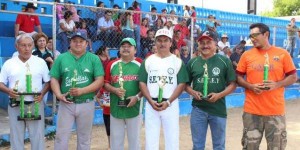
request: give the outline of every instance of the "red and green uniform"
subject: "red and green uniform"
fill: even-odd
[[[123,62],[119,59],[111,61],[106,67],[105,72],[105,83],[108,83],[115,87],[119,88],[120,86],[118,81],[119,77],[119,63],[121,63],[122,67],[123,74],[124,84],[123,86],[126,91],[124,98],[128,98],[128,97],[137,95],[140,92],[139,87],[138,74],[140,66],[142,61],[141,59],[137,59],[133,60],[132,61],[127,63]],[[140,112],[140,101],[137,102],[134,106],[130,107],[121,107],[117,106],[118,102],[120,99],[116,94],[112,93],[110,93],[110,107],[111,115],[116,118],[120,119],[131,118],[138,116]]]

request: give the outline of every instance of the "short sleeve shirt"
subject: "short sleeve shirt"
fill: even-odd
[[[266,58],[265,55],[268,54],[269,58],[269,72],[268,79],[276,82],[284,79],[286,75],[289,75],[297,72],[289,53],[286,50],[272,46],[269,50],[260,50],[253,48],[243,53],[240,59],[236,70],[238,74],[242,75],[246,75],[246,81],[252,84],[263,83],[264,66]],[[256,94],[252,91],[248,89],[245,89],[245,93],[246,97],[244,107],[244,111],[248,113],[259,115],[282,115],[285,113],[284,106],[285,106],[284,101],[284,86],[270,91],[264,91],[260,94]]]
[[[132,61],[127,63],[123,62],[119,59],[118,59],[108,63],[105,70],[106,75],[105,76],[105,83],[108,83],[115,87],[119,88],[120,86],[119,82],[120,72],[122,68],[122,75],[124,80],[123,87],[126,91],[125,95],[125,99],[131,96],[134,96],[138,94],[140,90],[139,88],[138,75],[139,69],[142,61],[139,59],[135,59]],[[139,100],[134,106],[130,107],[121,107],[117,106],[118,102],[120,99],[116,94],[112,93],[110,93],[110,107],[111,115],[116,118],[122,119],[135,117],[139,115],[140,104]]]
[[[59,24],[63,24],[65,28],[66,27],[68,30],[69,31],[73,31],[73,29],[75,26],[75,24],[73,20],[70,20],[70,22],[68,24],[65,19],[61,19],[60,21],[59,19]],[[58,32],[60,32],[58,33],[64,32],[60,27]]]
[[[140,67],[139,78],[140,82],[143,82],[147,84],[147,88],[149,89],[150,95],[153,98],[158,98],[159,89],[158,82],[160,79],[164,78],[166,82],[166,84],[163,89],[164,90],[163,94],[163,98],[169,99],[172,94],[179,84],[188,82],[188,77],[185,65],[184,64],[180,58],[178,58],[174,55],[173,54],[165,58],[161,58],[159,57],[155,54],[154,54],[150,56],[142,63],[141,69]]]
[[[101,62],[97,56],[89,52],[87,52],[82,56],[80,58],[76,58],[74,55],[69,52],[67,52],[57,56],[59,57],[55,60],[53,65],[50,71],[50,76],[61,81],[61,92],[63,93],[67,93],[71,87],[71,80],[74,76],[74,72],[76,69],[77,73],[77,80],[76,87],[80,88],[85,87],[89,85],[93,82],[95,78],[100,76],[104,76],[104,71]],[[80,96],[76,97],[76,99],[92,99],[95,95],[94,91]]]
[[[34,27],[40,25],[40,21],[38,16],[32,15],[18,14],[17,16],[16,23],[14,24],[18,24],[20,25],[19,30],[22,31],[27,32],[25,33],[30,33],[34,31]]]
[[[204,77],[203,79],[204,71],[204,65],[207,64],[208,72],[208,94],[213,92],[216,93],[222,92],[227,86],[230,82],[232,82],[236,80],[235,71],[234,71],[230,60],[226,57],[222,56],[218,54],[215,54],[214,56],[206,60],[202,59],[201,55],[197,57],[190,60],[187,65],[187,70],[189,75],[189,79],[190,79],[189,83],[193,83],[192,84],[193,89],[202,93],[203,93]],[[226,97],[224,97],[214,102],[216,103],[211,103],[207,101],[201,100],[201,101],[193,99],[192,104],[194,106],[195,106],[212,115],[218,116],[223,118],[227,117],[225,98]]]
[[[49,82],[50,80],[49,71],[47,66],[44,60],[40,58],[35,56],[31,56],[26,62],[22,62],[19,58],[20,57],[16,56],[6,61],[3,66],[1,70],[0,78],[0,82],[5,83],[3,84],[8,84],[10,89],[14,88],[16,81],[18,81],[18,92],[25,92],[27,91],[26,86],[26,74],[30,73],[32,76],[32,92],[39,92],[42,90],[44,81],[45,82]],[[25,101],[33,101],[33,96],[25,96]],[[29,71],[27,68],[27,63],[29,67]]]

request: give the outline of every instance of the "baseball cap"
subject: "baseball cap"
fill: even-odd
[[[205,38],[208,38],[206,39],[217,41],[217,39],[214,35],[215,33],[211,31],[204,31],[199,38],[198,41],[200,41]]]
[[[125,38],[121,41],[121,45],[126,42],[127,42],[133,46],[137,47],[136,46],[136,43],[134,39],[132,38],[127,38],[129,37]]]
[[[37,9],[39,8],[35,7],[33,3],[27,3],[27,5],[25,7],[26,9],[31,8],[36,10]]]
[[[71,39],[76,38],[74,37],[79,37],[85,40],[87,40],[87,34],[86,33],[81,31],[76,31],[78,32],[73,33],[71,37]]]
[[[221,37],[224,38],[228,38],[227,34],[224,33],[224,35],[223,33]]]
[[[160,29],[156,32],[155,37],[156,38],[160,36],[166,36],[172,39],[172,36],[170,31],[166,29]]]

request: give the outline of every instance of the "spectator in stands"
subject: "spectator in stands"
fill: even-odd
[[[172,10],[171,9],[170,14],[167,18],[167,21],[171,21],[174,26],[178,24],[178,16],[177,18],[176,14],[174,10]]]
[[[219,23],[218,23],[213,15],[209,15],[208,17],[208,21],[206,23],[206,31],[210,31],[215,34],[214,35],[214,36],[217,40],[218,38],[217,27]]]
[[[184,63],[186,65],[191,58],[190,51],[189,53],[189,48],[186,46],[182,46],[181,49],[180,53],[180,57]]]
[[[56,4],[56,10],[57,16],[56,16],[58,21],[62,19],[63,19],[64,13],[64,9],[65,9],[63,5],[59,4]],[[61,3],[60,0],[55,0],[56,3]]]
[[[160,19],[157,19],[155,26],[151,29],[155,31],[155,32],[159,30],[159,29],[163,29],[164,28],[163,21],[163,20],[159,18]]]
[[[122,31],[124,35],[124,37],[128,37],[133,38],[135,37],[134,32],[135,25],[134,25],[133,21],[133,17],[132,12],[125,12],[122,17],[121,21],[121,25]],[[129,7],[128,10],[133,10],[133,8],[131,7]]]
[[[176,49],[181,49],[182,46],[186,46],[186,43],[183,39],[181,35],[182,34],[181,30],[174,30],[174,34],[173,39],[175,41],[176,45]]]
[[[285,113],[285,103],[284,94],[285,87],[290,85],[297,81],[297,73],[296,68],[290,55],[286,50],[273,46],[269,42],[270,34],[270,30],[268,26],[262,23],[255,23],[250,25],[250,33],[249,37],[253,44],[253,48],[245,52],[241,57],[237,66],[236,72],[237,74],[237,81],[239,85],[245,88],[245,95],[244,112],[242,117],[243,119],[242,147],[246,150],[250,150],[259,149],[264,134],[265,136],[267,144],[267,149],[272,150],[279,149],[284,150],[286,146],[287,142],[286,120]],[[264,65],[269,63],[268,79],[264,80]]]
[[[55,49],[54,51],[53,47],[53,43],[54,45],[52,37],[48,37],[48,42],[46,48],[47,49],[48,49],[54,59],[55,60],[61,53],[57,50]]]
[[[54,59],[52,55],[49,51],[46,46],[47,46],[48,38],[44,33],[38,33],[35,37],[34,42],[35,46],[35,50],[32,53],[32,55],[42,58],[46,63],[48,67],[49,71],[54,61]]]
[[[225,33],[223,33],[221,37],[221,41],[218,42],[218,46],[223,50],[225,46],[229,47],[230,49],[230,44],[228,40],[228,35]]]
[[[236,47],[236,49],[230,57],[230,59],[232,62],[232,64],[235,71],[236,69],[241,56],[243,53],[243,49],[240,45],[239,47]]]
[[[59,28],[58,33],[58,37],[60,40],[61,45],[61,49],[59,49],[61,53],[68,51],[69,43],[69,39],[72,34],[76,31],[76,27],[74,21],[73,22],[72,17],[73,13],[70,11],[66,11],[64,15],[64,19],[61,19],[59,22],[60,27]]]
[[[240,43],[233,48],[232,52],[235,52],[237,47],[241,47],[244,53],[245,49],[246,41],[245,40],[241,40]]]
[[[167,15],[166,17],[167,13],[167,10],[166,9],[162,9],[161,12],[160,16],[159,14],[159,19],[161,19],[163,23],[164,26],[167,21]]]
[[[296,58],[298,56],[298,52],[294,52],[295,46],[296,45],[297,33],[299,30],[298,26],[297,28],[295,21],[296,22],[295,18],[293,18],[289,21],[291,22],[286,26],[288,39],[287,39],[288,41],[287,48],[286,48],[289,52],[291,56]]]
[[[141,18],[142,14],[139,12],[141,11],[139,5],[139,3],[135,0],[132,4],[133,10],[134,8],[135,13],[133,13],[133,22],[135,26],[134,29],[135,41],[137,41],[139,42],[136,42],[137,54],[135,54],[139,57],[143,57],[141,55],[141,49],[140,40],[141,42],[140,32]]]
[[[157,13],[156,15],[157,11],[156,7],[152,7],[151,9],[151,13],[153,14],[147,14],[146,13],[145,18],[148,18],[150,28],[153,28],[154,27],[156,22],[158,18],[158,17]]]
[[[155,42],[154,44],[155,40],[155,31],[151,29],[147,31],[147,38],[143,38],[141,39],[142,53],[142,57],[140,58],[145,58],[145,57],[147,54],[151,49],[154,46]]]
[[[90,36],[89,38],[90,32],[90,31],[87,26],[87,24],[84,20],[80,22],[78,28],[77,26],[77,31],[85,33],[87,35],[88,39],[87,38],[89,50],[91,52],[93,52],[92,46],[92,42]]]
[[[10,143],[11,149],[19,150],[23,150],[25,146],[24,141],[25,132],[28,131],[28,135],[30,139],[31,149],[36,150],[42,150],[46,149],[44,135],[45,137],[44,112],[44,104],[41,102],[43,98],[45,93],[49,90],[49,83],[50,79],[49,75],[49,71],[45,62],[40,58],[33,56],[31,52],[34,46],[33,38],[28,34],[23,34],[16,37],[15,47],[19,53],[19,55],[8,60],[4,64],[1,69],[0,80],[0,91],[6,93],[11,98],[15,99],[19,99],[19,94],[17,93],[26,89],[26,82],[25,77],[29,69],[32,76],[31,80],[32,82],[32,90],[42,93],[34,99],[32,96],[26,96],[25,105],[25,109],[30,105],[33,111],[34,105],[34,101],[38,102],[39,106],[39,113],[41,116],[41,120],[30,120],[18,121],[18,117],[20,114],[20,108],[18,105],[14,107],[10,105],[8,107],[8,111],[10,131]],[[18,92],[14,91],[13,89],[16,84],[18,85]],[[45,83],[44,87],[41,85]],[[26,110],[25,115],[26,117]]]
[[[94,12],[95,14],[96,12],[96,17],[95,21],[98,23],[100,18],[105,17],[105,14],[106,10],[102,8],[105,8],[105,6],[103,2],[102,1],[98,1],[96,5],[97,8],[91,8],[90,10]]]
[[[197,41],[202,31],[199,25],[195,23],[194,22],[193,31],[192,30],[192,25],[189,25],[188,28],[193,35],[194,41],[196,44],[197,42],[195,41]]]
[[[113,39],[117,39],[117,32],[116,32],[118,28],[114,26],[114,23],[112,19],[111,20],[112,12],[113,11],[107,10],[105,12],[105,16],[100,18],[98,22],[98,30],[97,28],[98,39],[103,40],[103,45],[111,48],[113,47],[117,47],[118,44],[115,42],[119,42],[116,40],[111,40]]]
[[[151,48],[151,51],[148,52],[145,58],[147,58],[151,55],[157,53],[157,48],[154,44]]]
[[[167,21],[167,22],[164,27],[164,29],[169,30],[173,38],[174,29],[174,25],[173,27],[172,21]]]
[[[119,9],[120,9],[119,5],[115,4],[113,6],[114,11],[113,9],[113,11],[112,20],[115,21],[118,19],[119,19],[119,14],[120,16]]]
[[[217,53],[228,58],[230,58],[231,52],[229,47],[227,46],[225,46],[222,50],[220,47]]]
[[[36,33],[37,35],[37,33],[34,29],[35,25],[37,27],[38,31],[39,34],[40,32],[41,34],[42,30],[40,22],[39,17],[35,15],[19,14],[18,14],[16,19],[15,28],[15,37],[16,37],[21,34],[26,33],[30,34],[33,38]],[[35,10],[38,8],[34,6],[33,3],[28,3],[25,8],[25,12],[30,13],[35,13]]]
[[[72,14],[72,19],[75,23],[79,22],[79,20],[80,16],[77,14],[77,10],[75,6],[73,5],[76,3],[68,1],[66,5],[65,6],[67,11],[71,11],[73,15]]]
[[[187,5],[185,5],[184,8],[184,12],[183,17],[186,17],[187,20],[190,16],[190,7]]]
[[[190,11],[191,15],[190,15],[193,19],[195,24],[196,22],[197,14],[195,8],[195,6],[191,6],[191,10]]]
[[[183,39],[189,39],[190,33],[190,32],[187,26],[187,20],[186,18],[182,18],[182,20],[179,24],[175,25],[174,29],[175,31],[180,30],[181,30],[181,39],[185,40]]]
[[[149,29],[148,19],[147,18],[143,18],[142,21],[141,30],[141,34],[140,32],[141,36],[141,39],[144,38],[148,37],[147,36],[147,32]]]

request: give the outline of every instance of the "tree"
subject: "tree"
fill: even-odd
[[[273,17],[290,16],[300,15],[300,0],[274,0],[273,2],[273,6],[274,6],[272,11],[266,11],[262,13],[262,16]]]

